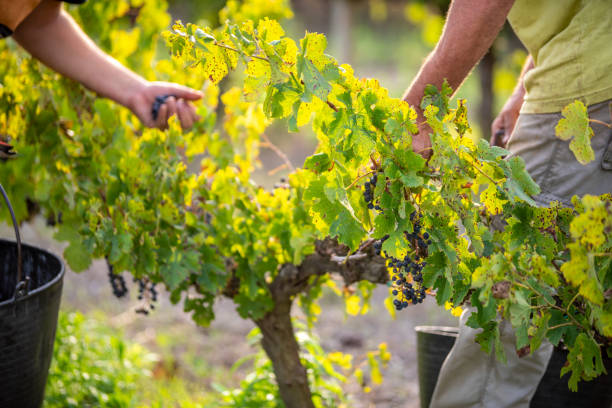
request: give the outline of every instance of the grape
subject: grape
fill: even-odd
[[[427,263],[421,259],[426,257],[428,247],[431,243],[430,237],[429,233],[424,231],[420,221],[420,216],[416,212],[410,213],[410,219],[413,225],[413,233],[404,232],[404,234],[408,242],[414,253],[408,254],[402,259],[389,256],[386,251],[382,251],[382,245],[390,236],[386,235],[381,239],[374,242],[373,247],[377,255],[382,253],[392,271],[391,282],[392,290],[392,294],[395,298],[393,303],[396,310],[403,310],[411,304],[422,303],[426,296],[426,292],[423,283],[423,277],[422,272]],[[366,192],[368,192],[372,183],[376,181],[374,177],[368,182],[366,182]],[[367,198],[371,198],[369,194]]]
[[[128,292],[127,286],[126,285],[125,280],[122,275],[114,273],[114,269],[112,265],[107,260],[108,274],[109,280],[114,296],[118,298],[124,297]]]
[[[392,291],[392,295],[396,297],[393,302],[396,309],[401,310],[407,307],[410,302],[414,304],[421,303],[424,299],[426,295],[425,289],[422,285],[423,281],[422,271],[426,264],[425,262],[421,262],[422,255],[427,253],[428,247],[431,243],[430,237],[429,233],[424,231],[420,221],[420,215],[414,210],[410,215],[410,220],[413,225],[413,231],[409,234],[406,230],[404,234],[414,252],[414,256],[407,255],[402,259],[397,259],[390,256],[387,252],[382,250],[383,243],[390,238],[388,234],[379,240],[374,242],[373,247],[376,255],[381,255],[386,258],[389,266],[393,271],[391,279]],[[367,208],[371,210],[375,210],[379,213],[383,213],[383,209],[378,202],[374,203],[374,193],[378,180],[378,174],[374,173],[372,177],[364,183],[364,190],[363,195]]]
[[[152,106],[151,112],[153,119],[153,120],[157,120],[161,106],[165,103],[166,99],[175,95],[159,95],[157,96],[156,96]]]
[[[133,278],[133,281],[138,284],[139,289],[138,294],[138,300],[145,300],[145,305],[135,311],[135,312],[147,315],[149,311],[155,309],[154,302],[157,302],[158,293],[156,289],[156,285],[147,279]],[[109,280],[114,296],[121,298],[127,295],[128,289],[124,277],[120,274],[115,274],[113,266],[107,259],[108,273]]]

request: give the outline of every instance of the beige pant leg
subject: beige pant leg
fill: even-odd
[[[527,408],[545,371],[553,349],[552,345],[546,341],[534,354],[519,358],[516,353],[516,340],[510,323],[504,320],[500,324],[501,339],[507,359],[507,365],[496,359],[494,351],[489,355],[482,351],[479,344],[475,342],[475,335],[481,331],[465,325],[471,311],[465,309],[460,320],[460,332],[455,344],[443,364],[429,408]]]

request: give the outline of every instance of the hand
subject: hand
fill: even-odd
[[[163,82],[148,82],[130,97],[128,101],[127,106],[141,121],[145,126],[165,130],[168,126],[168,121],[171,116],[177,115],[183,129],[188,129],[192,127],[194,123],[200,119],[196,112],[194,106],[188,102],[198,100],[202,97],[201,92],[176,84]],[[157,119],[153,119],[152,109],[156,96],[173,95],[167,98],[159,109]]]
[[[430,138],[432,131],[430,127],[427,123],[423,122],[418,126],[419,130],[417,134],[413,136],[412,141],[412,147],[413,151],[419,154],[427,160],[431,157],[432,153],[432,146]]]
[[[498,115],[492,123],[491,128],[491,145],[493,145],[505,148],[516,124],[522,103],[522,98],[511,97],[506,103]]]

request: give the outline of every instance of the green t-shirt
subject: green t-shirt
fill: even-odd
[[[612,0],[517,0],[509,14],[508,19],[516,33],[534,59],[535,67],[526,74],[524,83],[527,93],[522,109],[522,113],[548,113],[561,111],[563,107],[577,99],[588,105],[612,99]]]

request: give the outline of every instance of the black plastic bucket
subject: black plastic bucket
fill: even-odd
[[[56,256],[44,250],[28,245],[21,245],[17,228],[15,226],[18,243],[0,239],[0,408],[39,408],[42,404],[48,371],[52,356],[64,274],[64,263]],[[0,190],[6,198],[4,191],[0,185]]]
[[[454,327],[434,326],[418,326],[415,328],[417,335],[417,361],[419,384],[419,389],[421,408],[428,408],[438,377],[441,367],[447,355],[450,351],[458,334],[458,329]]]
[[[547,369],[530,404],[530,408],[612,408],[612,375],[602,375],[591,381],[578,383],[578,392],[570,391],[567,384],[569,373],[560,379],[560,372],[567,359],[567,351],[560,348],[555,348]],[[428,326],[417,326],[415,329],[417,333],[418,373],[421,408],[428,408],[442,364],[453,345],[458,334],[458,328],[454,327]],[[608,373],[612,371],[612,360],[604,355],[604,364]]]

